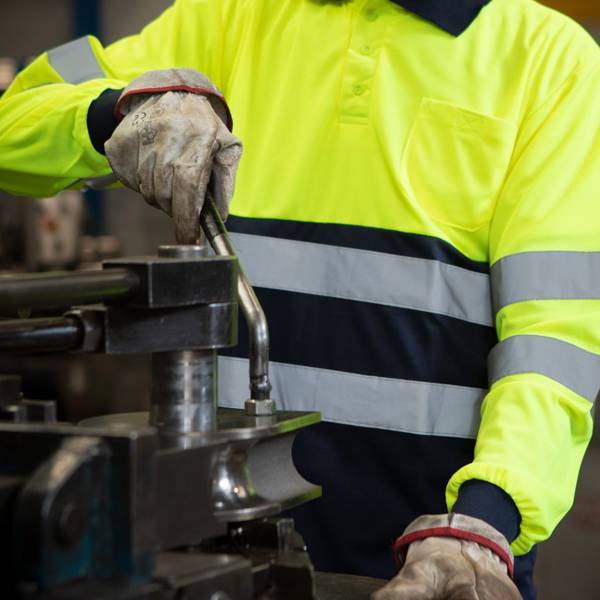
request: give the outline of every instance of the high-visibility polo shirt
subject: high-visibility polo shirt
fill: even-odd
[[[328,461],[370,455],[392,491],[382,513],[399,503],[408,488],[421,497],[443,493],[430,484],[448,476],[447,507],[452,508],[462,483],[475,479],[498,485],[512,497],[521,515],[521,528],[512,548],[520,555],[549,535],[572,503],[580,463],[592,431],[590,411],[600,383],[600,101],[600,53],[595,43],[572,21],[530,0],[492,0],[465,31],[457,37],[389,0],[179,0],[145,30],[104,49],[95,38],[85,38],[44,54],[22,72],[0,102],[0,188],[19,194],[47,195],[111,173],[105,157],[94,150],[85,124],[90,103],[108,88],[119,89],[146,70],[179,66],[202,70],[224,93],[234,117],[234,131],[245,143],[229,227],[271,322],[274,396],[285,409],[320,410],[325,420],[346,431],[347,448],[331,447]],[[242,347],[222,359],[221,398],[225,405],[239,405],[247,395],[247,370]],[[358,479],[344,493],[367,495]],[[398,455],[394,440],[402,440],[403,455]]]

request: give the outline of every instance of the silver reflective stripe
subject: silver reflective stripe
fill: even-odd
[[[495,263],[491,270],[492,291],[495,313],[510,304],[531,300],[600,299],[600,252],[572,252],[550,251],[548,252],[527,252],[508,256]]]
[[[236,233],[230,233],[231,238],[238,252],[241,262],[254,286],[360,301],[445,315],[482,325],[493,326],[489,276],[435,261],[336,246]]]
[[[480,389],[374,377],[324,369],[311,368],[282,363],[270,362],[270,373],[273,389],[272,396],[276,401],[278,409],[321,412],[323,420],[332,422],[426,435],[474,438],[477,433],[480,417],[480,404],[486,391]],[[248,397],[248,362],[244,358],[219,357],[219,402],[221,406],[240,408]]]
[[[53,49],[48,52],[48,60],[50,64],[66,83],[75,84],[106,77],[92,50],[88,37],[83,37]]]
[[[508,338],[496,346],[489,355],[489,371],[490,385],[506,376],[525,373],[536,373],[549,377],[591,401],[595,401],[600,387],[600,356],[586,351],[566,342],[545,336],[521,335]]]

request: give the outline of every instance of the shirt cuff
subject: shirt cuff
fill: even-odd
[[[107,89],[97,98],[90,105],[87,115],[87,126],[90,139],[95,150],[99,153],[105,155],[104,145],[112,135],[117,126],[119,121],[115,115],[115,107],[123,91],[124,90]]]
[[[520,529],[521,517],[516,505],[510,496],[499,487],[487,482],[478,480],[470,480],[461,485],[457,500],[451,512],[462,514],[480,519],[492,526],[505,536],[511,544],[517,537]]]

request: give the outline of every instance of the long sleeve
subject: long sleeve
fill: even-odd
[[[0,189],[19,195],[47,196],[67,188],[81,186],[83,182],[109,175],[111,171],[106,158],[94,149],[89,136],[86,120],[90,104],[108,89],[121,89],[137,76],[149,70],[184,66],[203,71],[218,87],[223,83],[225,58],[223,48],[226,42],[222,33],[226,10],[233,10],[229,3],[216,0],[179,0],[137,35],[125,38],[105,48],[93,37],[82,38],[50,51],[39,57],[19,75],[0,100]]]
[[[572,505],[580,465],[592,432],[591,410],[600,385],[600,101],[600,53],[593,52],[590,60],[581,63],[531,112],[521,126],[510,170],[499,199],[490,230],[491,281],[499,343],[489,356],[490,390],[482,405],[482,418],[473,462],[457,472],[447,487],[447,503],[452,508],[462,483],[474,479],[492,483],[505,491],[514,500],[521,517],[520,532],[512,547],[516,554],[526,553],[534,544],[547,538]]]

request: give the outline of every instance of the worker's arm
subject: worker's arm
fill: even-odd
[[[521,598],[509,577],[513,566],[512,552],[520,556],[548,537],[572,504],[580,465],[592,432],[591,408],[600,388],[600,168],[600,53],[596,44],[578,31],[562,46],[549,40],[548,50],[532,57],[540,67],[533,69],[513,156],[490,227],[491,278],[499,343],[489,357],[490,389],[481,407],[482,417],[473,461],[454,474],[447,487],[448,515],[418,517],[396,542],[395,551],[404,568],[375,598],[379,600],[427,600],[444,594],[468,595],[487,600]]]
[[[474,461],[457,472],[447,487],[448,508],[453,509],[460,487],[466,488],[475,479],[501,488],[513,500],[520,515],[518,534],[511,547],[517,555],[526,553],[536,543],[546,540],[572,504],[580,465],[592,432],[591,410],[600,385],[600,207],[598,203],[600,177],[600,57],[596,47],[527,115],[521,127],[511,166],[490,227],[491,276],[499,343],[489,356],[490,390],[482,406],[482,420],[477,440]],[[494,506],[485,508],[485,499],[480,501],[480,518],[493,521]]]
[[[123,39],[105,49],[94,37],[83,38],[42,55],[20,73],[0,101],[0,189],[20,195],[48,196],[69,187],[79,187],[84,181],[110,175],[111,169],[102,151],[103,143],[117,124],[113,117],[112,107],[121,90],[142,73],[152,70],[176,67],[189,67],[203,72],[221,89],[226,83],[226,65],[230,63],[223,24],[235,4],[226,0],[177,0],[174,5],[138,35]]]

